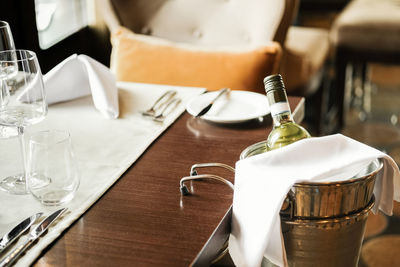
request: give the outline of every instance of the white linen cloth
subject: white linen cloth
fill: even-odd
[[[46,100],[49,105],[70,100],[91,94],[96,109],[100,111],[102,115],[109,119],[113,119],[117,118],[119,114],[118,93],[115,77],[108,68],[99,62],[88,56],[74,54],[64,60],[52,69],[43,77],[46,93]]]
[[[377,177],[374,190],[375,200],[374,212],[376,212],[378,208],[388,215],[392,215],[393,199],[400,202],[400,173],[397,165],[391,157],[378,150],[342,135],[337,134],[329,136],[304,139],[282,148],[257,155],[241,160],[236,163],[234,196],[233,201],[232,230],[229,242],[229,251],[236,266],[260,266],[264,254],[274,264],[282,266],[286,263],[279,213],[281,207],[286,195],[294,183],[304,181],[339,181],[352,177],[374,160],[378,158],[383,159],[383,169]]]
[[[205,89],[201,88],[135,83],[125,83],[119,82],[117,85],[120,92],[120,118],[116,120],[104,120],[93,107],[92,100],[89,96],[49,106],[48,116],[41,122],[26,128],[26,139],[32,133],[42,130],[66,130],[70,132],[74,153],[77,160],[81,174],[80,185],[73,200],[65,205],[69,210],[55,224],[51,225],[47,232],[16,262],[16,266],[30,266],[43,250],[52,242],[106,192],[109,187],[117,181],[120,177],[146,150],[152,142],[166,130],[185,110],[186,104],[193,98],[203,93]],[[42,205],[31,195],[13,195],[0,190],[0,237],[6,233],[25,218],[37,212],[43,212],[47,215],[60,207],[46,207]],[[19,139],[15,137],[10,139],[0,139],[0,179],[20,172],[22,168],[18,165],[20,158]],[[175,90],[182,103],[167,116],[162,124],[142,116],[139,112],[148,109],[160,95],[171,89]],[[21,244],[27,236],[22,236],[15,245]]]

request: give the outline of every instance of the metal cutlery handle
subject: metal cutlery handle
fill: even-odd
[[[154,116],[157,109],[161,108],[167,104],[168,104],[168,100],[169,102],[177,93],[177,92],[173,90],[169,90],[160,96],[149,109],[143,112],[142,111],[142,115],[149,116]]]
[[[174,97],[177,93],[176,91],[171,90],[169,91],[168,91],[158,98],[154,104],[153,103],[153,108],[155,108],[160,102],[160,105],[167,103],[167,101],[168,101]],[[165,101],[162,103],[161,103],[164,98],[165,98]]]
[[[0,240],[0,253],[4,250],[17,239],[27,230],[28,230],[33,223],[44,214],[41,212],[39,212],[27,218],[21,222],[16,226],[9,232],[3,236]]]
[[[30,231],[27,239],[24,243],[13,250],[0,262],[0,267],[7,266],[14,262],[16,258],[22,254],[28,247],[46,231],[47,231],[48,227],[57,219],[68,209],[66,208],[62,208],[54,212],[49,215],[39,223]]]
[[[176,99],[173,99],[167,103],[166,104],[160,112],[160,113],[156,115],[156,117],[161,116],[166,116],[167,114],[168,113],[164,113],[168,110],[170,112],[171,112],[173,108],[168,108],[171,106],[174,104],[175,104],[175,107],[181,100],[178,98],[174,98]]]
[[[0,267],[10,266],[33,242],[33,240],[29,239],[24,243],[22,244],[10,252],[0,263]]]
[[[165,118],[168,115],[181,103],[181,99],[177,98],[173,98],[170,102],[167,103],[159,114],[154,117],[154,120],[162,122]]]
[[[224,88],[222,89],[221,89],[217,96],[212,100],[210,104],[214,104],[215,101],[219,99],[222,95],[230,91],[230,88]]]
[[[217,100],[223,95],[229,92],[230,92],[230,88],[224,88],[220,90],[216,97],[206,106],[201,110],[198,113],[195,117],[200,117],[206,114],[211,108],[216,100]]]

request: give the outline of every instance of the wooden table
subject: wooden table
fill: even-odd
[[[189,266],[215,229],[232,203],[233,192],[227,185],[212,181],[202,181],[194,182],[194,194],[182,197],[179,190],[179,182],[182,177],[188,176],[191,166],[196,163],[219,162],[234,166],[242,150],[255,143],[266,139],[271,127],[271,117],[266,117],[263,122],[253,121],[244,124],[223,126],[208,123],[184,113],[166,132],[151,145],[148,149],[104,195],[80,218],[51,245],[44,251],[35,263],[36,266]],[[304,99],[290,97],[289,102],[296,116],[301,117],[304,107]],[[206,172],[223,176],[233,182],[233,173],[219,169],[210,169]]]

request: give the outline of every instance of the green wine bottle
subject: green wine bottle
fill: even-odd
[[[302,139],[310,137],[308,131],[301,126],[297,124],[293,120],[284,85],[281,75],[277,74],[265,77],[264,82],[265,88],[270,108],[271,115],[273,119],[273,128],[269,135],[266,143],[267,151],[273,150],[287,145]]]

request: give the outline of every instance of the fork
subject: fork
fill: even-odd
[[[160,96],[148,110],[140,112],[144,116],[155,116],[158,109],[162,108],[164,106],[169,103],[169,102],[177,93],[177,92],[173,90],[169,90]]]
[[[162,110],[158,114],[154,116],[153,120],[158,122],[162,122],[165,120],[166,116],[170,114],[181,102],[181,99],[179,98],[174,98],[166,104]]]

